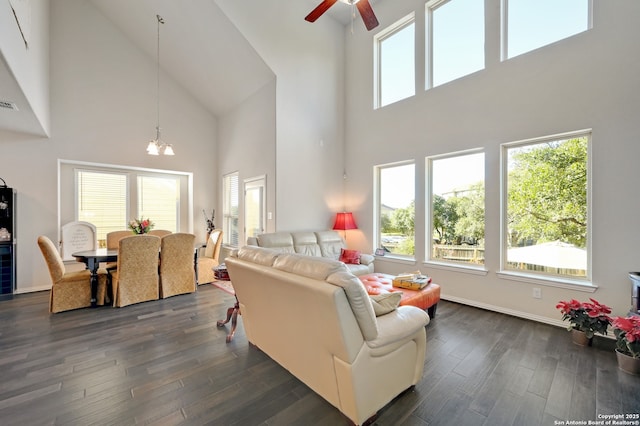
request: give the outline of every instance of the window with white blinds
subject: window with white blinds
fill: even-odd
[[[186,232],[190,225],[189,210],[190,191],[192,176],[188,173],[98,165],[69,162],[60,162],[60,223],[64,224],[75,220],[90,222],[96,226],[98,245],[104,246],[107,232],[129,229],[128,224],[131,220],[143,218],[152,220],[155,229],[168,230],[172,232]]]
[[[239,216],[239,182],[238,173],[236,172],[223,176],[223,242],[237,248],[239,240],[238,224]]]
[[[77,216],[78,220],[93,223],[96,227],[98,240],[104,240],[108,232],[123,230],[123,225],[127,223],[128,175],[121,173],[84,170],[76,170]]]
[[[168,230],[172,232],[177,232],[178,215],[180,207],[179,192],[179,180],[175,177],[138,176],[138,210],[140,218],[150,218],[154,224],[154,229]]]

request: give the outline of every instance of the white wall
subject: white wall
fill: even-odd
[[[325,229],[331,226],[334,213],[343,209],[343,193],[342,178],[343,172],[344,80],[343,76],[344,50],[342,35],[345,29],[328,17],[311,24],[302,19],[310,12],[304,2],[266,2],[262,0],[216,0],[225,13],[244,35],[276,76],[276,187],[275,230],[294,230]]]
[[[88,2],[80,0],[57,0],[51,3],[51,134],[50,139],[20,136],[13,139],[2,138],[3,160],[2,177],[18,191],[17,250],[18,293],[51,287],[49,275],[36,243],[37,236],[43,234],[56,241],[58,237],[57,161],[61,159],[178,171],[194,172],[194,192],[193,229],[183,230],[196,233],[198,240],[204,241],[206,231],[201,209],[211,210],[218,196],[216,154],[217,120],[165,74],[161,78],[161,118],[162,136],[165,141],[173,143],[176,153],[174,157],[148,156],[145,151],[147,142],[155,137],[156,115],[156,60],[141,53]]]
[[[255,94],[233,110],[219,118],[218,148],[217,161],[219,176],[219,194],[222,195],[222,175],[238,171],[240,191],[242,191],[243,180],[259,176],[266,176],[266,208],[275,218],[276,170],[276,128],[275,111],[276,83],[274,78],[272,83],[265,86]],[[240,242],[246,241],[243,231],[244,227],[244,216],[240,216],[238,225]],[[221,196],[215,209],[219,212],[216,227],[222,227],[222,202]],[[271,219],[266,222],[266,232],[275,232],[275,220]],[[240,211],[244,212],[244,199],[240,196]]]
[[[592,30],[504,62],[499,62],[499,0],[487,0],[486,69],[445,85],[426,91],[422,82],[415,97],[373,111],[372,87],[373,33],[359,31],[346,37],[346,136],[347,158],[359,158],[348,163],[347,208],[357,213],[359,227],[357,244],[361,250],[372,251],[373,165],[414,158],[416,165],[416,263],[409,264],[380,259],[376,262],[376,271],[394,273],[420,268],[441,284],[444,297],[548,322],[558,322],[560,316],[555,306],[560,299],[592,297],[614,308],[614,315],[625,315],[630,306],[631,285],[627,273],[640,269],[640,199],[637,188],[640,177],[639,159],[640,65],[640,3],[634,0],[606,1],[594,0],[594,22]],[[593,129],[592,148],[592,180],[593,282],[599,288],[594,294],[543,286],[541,299],[532,299],[532,288],[541,286],[499,278],[496,274],[499,268],[499,159],[501,143],[587,128]],[[420,262],[425,257],[424,218],[424,156],[451,152],[483,146],[486,154],[486,276],[425,266]],[[424,46],[424,1],[396,0],[380,3],[376,10],[383,29],[414,9],[417,17],[416,36],[419,46]],[[424,55],[419,47],[416,64],[424,64]]]
[[[19,111],[1,111],[0,116],[0,123],[9,120],[6,127],[12,130],[20,130],[42,136],[48,135],[50,130],[49,75],[49,0],[33,0],[16,3],[24,6],[19,13],[21,20],[21,28],[17,25],[10,3],[6,0],[0,4],[0,76],[5,72],[9,75],[2,77],[3,86],[0,92],[0,99],[16,102],[19,106]],[[28,42],[28,48],[23,39],[21,29]]]

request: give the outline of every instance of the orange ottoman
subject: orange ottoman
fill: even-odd
[[[410,305],[415,306],[427,311],[430,318],[434,318],[435,316],[437,305],[440,299],[440,285],[432,283],[419,290],[413,290],[395,287],[392,286],[393,275],[379,273],[365,274],[358,277],[363,283],[369,295],[381,294],[391,292],[402,292],[403,294],[399,305]]]

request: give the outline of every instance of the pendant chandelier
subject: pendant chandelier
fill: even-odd
[[[164,24],[164,20],[160,15],[156,15],[157,19],[157,115],[156,138],[148,143],[147,150],[148,155],[175,155],[171,144],[167,144],[161,141],[160,134],[160,24]]]

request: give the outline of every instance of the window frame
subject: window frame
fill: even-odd
[[[484,188],[485,234],[485,243],[486,241],[486,150],[482,147],[425,157],[425,191],[426,195],[425,200],[425,229],[427,234],[425,236],[425,263],[450,267],[481,271],[486,271],[486,261],[481,264],[451,260],[432,258],[433,248],[434,219],[433,198],[434,194],[433,189],[433,183],[434,179],[433,172],[433,162],[439,160],[478,154],[484,154],[483,170],[484,174],[483,179]],[[484,249],[486,252],[486,244]]]
[[[593,175],[592,166],[592,128],[539,137],[504,143],[500,147],[500,263],[497,273],[498,277],[519,281],[556,287],[593,292],[597,288],[592,281],[592,244],[593,240],[592,229],[592,216],[593,212],[591,191]],[[521,271],[507,268],[507,256],[508,246],[507,242],[508,228],[508,152],[510,148],[541,144],[547,142],[572,139],[582,137],[587,137],[587,160],[586,164],[587,178],[586,190],[587,208],[586,242],[585,247],[587,251],[587,264],[585,278],[531,271]]]
[[[379,32],[373,38],[373,54],[374,74],[373,78],[374,86],[374,109],[378,109],[415,96],[417,92],[415,83],[416,79],[416,27],[415,12],[410,13]],[[412,95],[382,105],[382,50],[382,44],[387,40],[406,28],[411,25],[415,26],[414,27],[413,54],[413,78],[414,86]]]
[[[415,160],[406,160],[402,161],[375,165],[373,169],[374,179],[374,186],[375,190],[374,195],[374,215],[375,220],[374,225],[374,238],[375,250],[382,247],[382,225],[381,227],[382,220],[381,213],[382,215],[381,184],[381,172],[383,169],[387,169],[409,165],[414,166],[414,180],[413,184],[414,188],[414,208],[415,208],[416,196],[416,164]],[[416,233],[415,232],[415,210],[414,211],[414,253],[412,256],[393,253],[385,253],[383,257],[388,258],[412,261],[416,259],[415,252]]]

